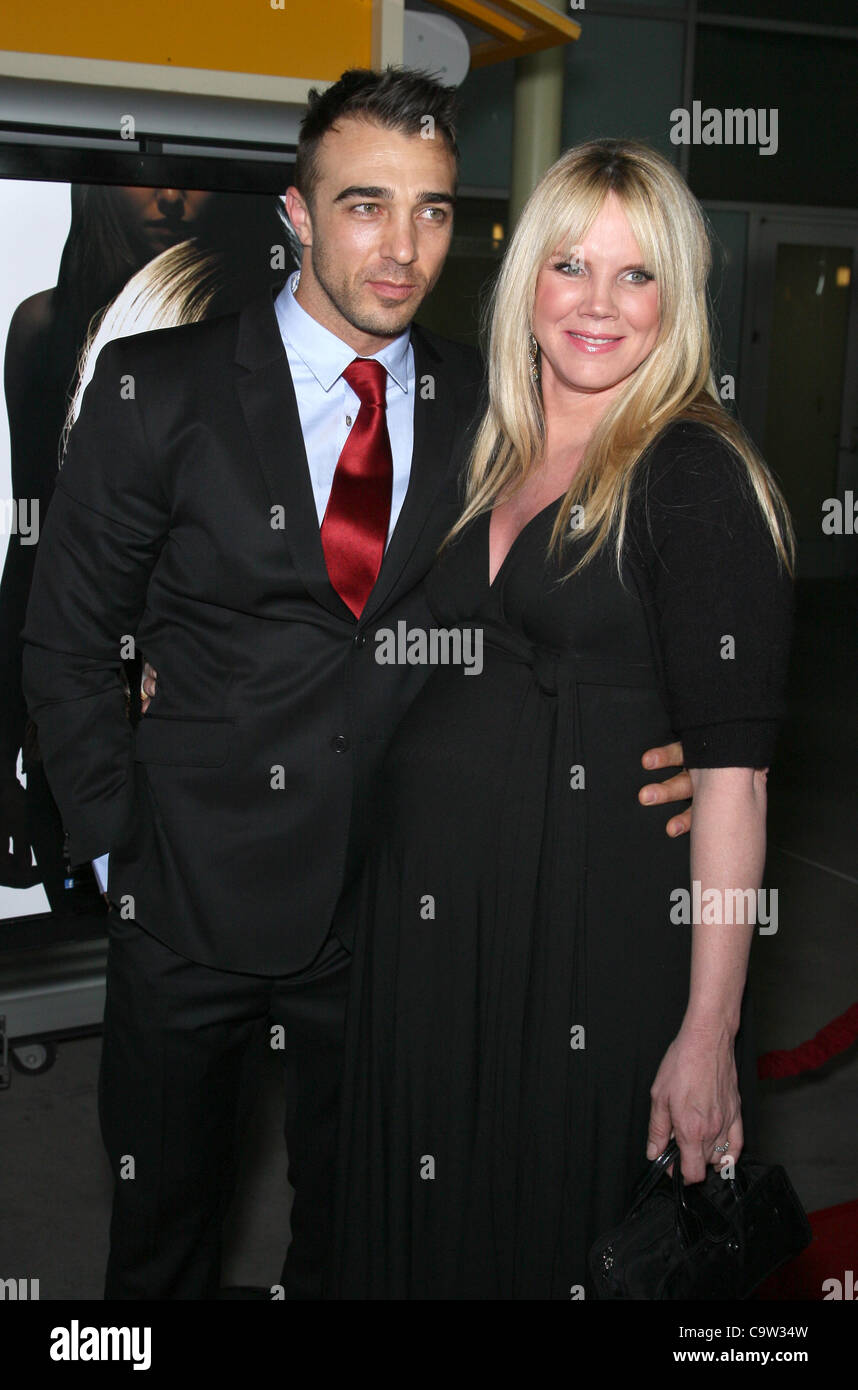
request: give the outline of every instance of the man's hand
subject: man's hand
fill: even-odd
[[[669,745],[647,750],[641,760],[644,768],[651,771],[666,767],[676,766],[682,769],[678,774],[664,781],[644,785],[639,792],[639,800],[642,804],[655,805],[690,799],[693,795],[691,778],[684,766],[684,754],[680,741]],[[686,833],[690,830],[692,819],[692,807],[669,820],[665,831],[672,837]]]
[[[149,706],[151,699],[155,697],[157,690],[156,682],[157,678],[157,672],[149,663],[144,661],[141,685],[141,713],[145,714]]]
[[[681,769],[680,773],[662,782],[646,784],[639,793],[639,800],[644,804],[653,805],[691,799],[693,794],[691,778],[684,766],[684,756],[681,743],[677,742],[649,750],[642,756],[642,765],[650,771],[665,767],[676,766]],[[157,692],[157,672],[148,662],[144,662],[141,686],[141,710],[144,715]],[[684,812],[672,818],[666,826],[667,833],[676,836],[690,831],[693,811],[689,808]]]

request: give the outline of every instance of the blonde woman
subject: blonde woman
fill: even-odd
[[[365,875],[351,1006],[341,1162],[340,1260],[331,1291],[342,1298],[563,1298],[591,1292],[585,1257],[594,1238],[622,1218],[633,1184],[675,1134],[686,1182],[743,1150],[742,1098],[749,1099],[755,1058],[744,1029],[743,991],[765,856],[766,776],[780,714],[790,631],[792,538],[788,517],[771,475],[719,401],[711,372],[706,300],[709,246],[701,210],[670,163],[637,142],[598,141],[571,149],[547,173],[524,208],[492,296],[488,404],[472,453],[464,509],[427,584],[438,628],[465,628],[483,663],[439,665],[394,735],[379,785],[375,839]],[[637,801],[637,749],[681,737],[696,796],[690,844],[664,835],[664,808],[651,814]]]

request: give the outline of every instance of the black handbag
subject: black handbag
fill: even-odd
[[[734,1300],[747,1298],[766,1277],[809,1244],[812,1234],[804,1209],[783,1168],[741,1155],[735,1165],[735,1177],[727,1178],[711,1167],[702,1183],[684,1184],[681,1177],[678,1146],[673,1139],[666,1150],[653,1162],[635,1192],[625,1220],[593,1244],[589,1257],[590,1271],[599,1299],[676,1300]],[[672,1179],[665,1171],[675,1159]]]

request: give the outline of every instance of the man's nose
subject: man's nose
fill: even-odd
[[[417,258],[417,243],[416,230],[410,215],[392,215],[388,220],[382,247],[382,254],[402,264],[409,264]]]

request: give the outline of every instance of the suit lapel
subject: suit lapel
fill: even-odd
[[[286,540],[295,565],[308,592],[333,615],[355,622],[351,612],[330,583],[320,539],[318,520],[293,383],[270,295],[264,294],[241,310],[235,360],[247,371],[237,384],[241,407],[272,504],[283,508]],[[456,431],[467,424],[460,416],[458,390],[451,367],[416,325],[412,328],[415,374],[413,449],[408,489],[376,583],[364,609],[361,620],[370,619],[411,582],[406,568],[420,537],[431,520],[435,503],[458,458]]]
[[[353,622],[353,615],[330,583],[320,539],[319,526],[292,378],[269,293],[248,304],[241,312],[235,360],[248,371],[238,382],[238,395],[249,432],[272,504],[283,508],[285,536],[296,568],[307,590],[327,611]]]
[[[362,620],[370,619],[395,596],[396,591],[406,586],[408,562],[424,530],[431,523],[433,507],[445,481],[451,472],[456,444],[456,429],[463,425],[459,419],[458,396],[452,372],[444,359],[415,324],[412,328],[415,374],[413,449],[408,489],[376,583],[363,611]],[[436,538],[439,544],[442,537],[440,529]]]

